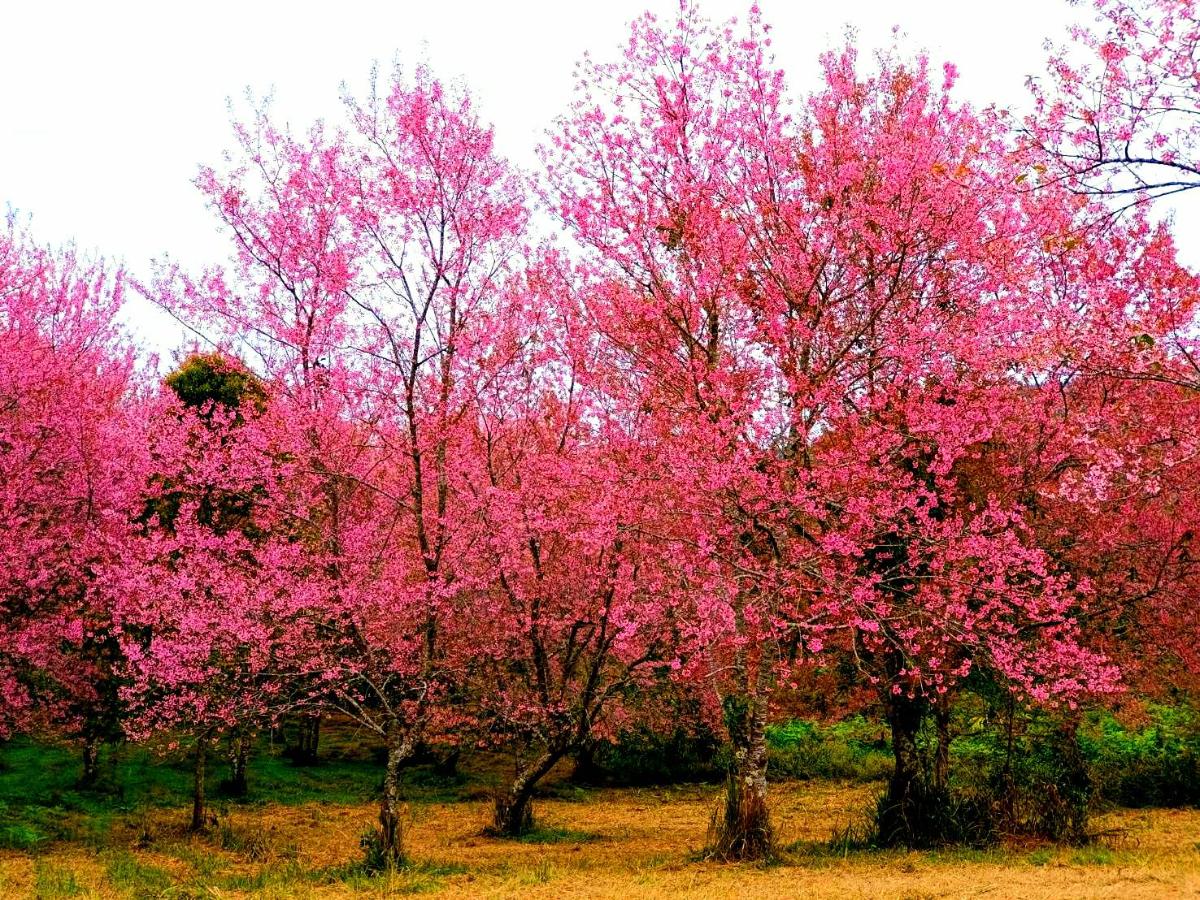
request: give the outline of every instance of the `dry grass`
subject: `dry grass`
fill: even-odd
[[[576,897],[819,898],[950,897],[1026,898],[1200,896],[1200,811],[1118,811],[1097,819],[1107,836],[1092,848],[1010,848],[1004,851],[927,853],[833,853],[822,846],[834,829],[846,826],[869,802],[870,787],[812,783],[776,786],[772,801],[780,843],[788,848],[783,864],[767,867],[706,863],[695,860],[718,795],[713,788],[596,791],[579,801],[539,801],[540,840],[519,843],[482,837],[491,807],[485,802],[413,805],[408,833],[413,868],[390,876],[368,877],[347,866],[356,857],[358,838],[375,814],[370,806],[271,807],[233,811],[224,831],[199,840],[182,835],[183,810],[132,818],[100,849],[60,844],[37,856],[0,852],[0,897],[351,897],[426,893],[432,896],[564,898]],[[135,840],[146,830],[153,840],[140,850]]]

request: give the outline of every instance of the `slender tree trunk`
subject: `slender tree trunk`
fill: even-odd
[[[944,694],[938,701],[934,709],[934,713],[937,732],[937,742],[933,772],[935,790],[943,793],[948,790],[949,760],[949,753],[952,736],[950,732],[950,707],[948,697]]]
[[[195,833],[204,831],[208,824],[208,817],[206,805],[206,767],[208,746],[210,735],[206,732],[197,737],[195,752],[193,794],[193,804],[190,830]]]
[[[98,780],[99,774],[99,760],[100,740],[96,735],[85,735],[82,756],[83,765],[82,774],[80,780],[80,785],[85,788],[94,787]]]
[[[533,762],[521,768],[506,792],[496,796],[493,829],[495,834],[506,837],[518,837],[531,831],[534,826],[532,807],[532,795],[537,784],[565,754],[565,750],[548,750]]]
[[[321,715],[317,713],[301,715],[297,724],[297,742],[291,753],[293,761],[298,765],[315,765],[318,761],[318,750]]]
[[[767,803],[767,778],[766,703],[763,697],[746,698],[740,722],[730,728],[734,744],[734,762],[728,781],[724,806],[715,814],[710,828],[709,853],[714,857],[725,860],[762,860],[771,858],[775,853],[774,835]]]
[[[246,796],[248,792],[248,762],[250,747],[253,741],[253,734],[240,728],[233,732],[230,739],[229,756],[231,777],[230,778],[230,792],[233,796],[242,797]]]
[[[306,761],[310,764],[314,764],[318,763],[321,716],[318,712],[307,717],[308,727],[306,750]]]
[[[401,805],[400,772],[403,764],[412,754],[414,748],[411,736],[405,734],[398,725],[394,724],[387,731],[387,756],[379,818],[380,823],[379,848],[382,860],[386,866],[396,866],[404,863],[403,828],[401,817]]]
[[[437,759],[434,765],[433,769],[436,774],[442,777],[455,777],[458,773],[459,764],[461,757],[461,748],[455,746],[445,755]]]

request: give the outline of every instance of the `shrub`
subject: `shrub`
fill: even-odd
[[[816,722],[798,719],[767,728],[769,771],[773,777],[804,779],[823,778],[872,781],[888,778],[893,762],[888,743],[881,727],[858,715],[844,721],[826,725]]]
[[[983,819],[968,830],[976,835],[991,834],[991,842],[1003,838],[1032,838],[1079,845],[1088,841],[1088,816],[1095,794],[1092,775],[1074,727],[1045,713],[1027,711],[1008,723],[988,725],[984,719],[976,720],[972,732],[961,736],[951,745],[951,793]]]
[[[1124,726],[1108,711],[1092,714],[1080,730],[1081,749],[1089,763],[1098,794],[1109,802],[1132,807],[1175,807],[1200,805],[1200,717],[1190,706],[1149,706],[1150,723],[1141,729]]]
[[[777,855],[776,835],[770,821],[769,811],[762,797],[754,791],[743,789],[736,780],[736,776],[731,773],[728,777],[723,803],[713,814],[710,821],[705,857],[724,861],[773,861]]]
[[[0,824],[0,849],[30,851],[46,841],[46,836],[33,826],[23,823]]]
[[[985,793],[979,794],[934,787],[919,779],[912,785],[912,792],[906,803],[897,803],[886,793],[880,796],[870,815],[870,827],[866,834],[867,843],[874,847],[904,847],[925,849],[949,846],[987,847],[998,841],[998,825],[993,799]]]

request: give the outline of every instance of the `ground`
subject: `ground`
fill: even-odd
[[[696,857],[718,795],[714,787],[582,790],[538,801],[539,832],[524,843],[483,837],[488,811],[486,799],[411,803],[407,837],[413,864],[390,876],[368,876],[355,867],[359,839],[376,812],[368,803],[224,806],[220,824],[206,837],[188,837],[182,831],[187,811],[181,807],[144,808],[116,818],[101,840],[59,840],[32,851],[0,851],[0,897],[275,897],[373,897],[417,893],[438,897],[617,897],[776,898],[1073,897],[1152,898],[1200,895],[1200,810],[1112,811],[1093,820],[1104,837],[1088,848],[1009,847],[1002,850],[929,853],[837,852],[829,849],[830,834],[854,822],[878,786],[828,782],[798,782],[774,786],[773,806],[784,853],[782,862],[768,867],[706,863]]]

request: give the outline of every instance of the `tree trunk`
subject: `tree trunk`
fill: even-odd
[[[208,732],[197,736],[195,753],[192,818],[189,830],[195,833],[204,831],[208,824],[205,787],[207,754],[209,738]]]
[[[596,741],[588,739],[577,751],[571,776],[571,781],[580,784],[593,784],[598,782],[600,773],[596,761]]]
[[[295,762],[302,765],[315,765],[318,760],[319,737],[321,717],[320,713],[301,715],[298,728],[298,744],[294,758]]]
[[[229,792],[232,796],[243,797],[248,794],[248,758],[253,738],[252,734],[239,728],[232,733],[230,740],[229,754],[230,770]]]
[[[1089,841],[1089,810],[1093,796],[1093,785],[1088,764],[1081,751],[1077,736],[1080,714],[1076,711],[1065,711],[1057,737],[1057,753],[1061,768],[1055,783],[1048,787],[1057,808],[1056,813],[1042,818],[1049,826],[1046,836],[1056,841],[1082,845]]]
[[[433,767],[434,773],[439,776],[449,778],[456,777],[458,774],[461,755],[461,748],[456,746],[451,749],[443,756],[437,759]]]
[[[950,707],[947,695],[942,695],[936,704],[934,711],[937,734],[937,741],[933,771],[934,789],[939,792],[944,792],[948,790],[949,756],[950,745],[952,738],[950,731]]]
[[[880,808],[877,822],[880,842],[887,846],[914,846],[923,844],[926,830],[924,818],[927,787],[922,776],[921,758],[917,738],[925,713],[925,701],[918,698],[910,698],[901,693],[890,695],[886,703],[888,721],[891,729],[892,746],[895,763],[886,794]]]
[[[772,858],[775,852],[774,835],[767,802],[766,702],[758,697],[746,699],[739,723],[731,723],[730,731],[734,744],[734,763],[728,780],[724,806],[715,813],[710,828],[708,854],[723,860],[764,860]]]
[[[81,787],[90,788],[96,785],[99,775],[99,759],[100,739],[94,735],[87,735],[84,739],[82,759],[83,767],[80,782]]]
[[[312,764],[317,764],[319,755],[319,745],[320,729],[322,717],[318,712],[308,717],[309,721],[309,732],[307,749],[308,759]]]
[[[379,818],[380,823],[379,846],[380,862],[386,867],[396,867],[404,863],[403,829],[401,811],[400,771],[404,762],[412,755],[413,743],[411,737],[404,734],[398,726],[394,725],[389,728],[387,735],[387,755]]]
[[[532,793],[540,779],[549,772],[566,752],[561,750],[548,750],[534,762],[521,768],[508,790],[496,797],[492,833],[505,837],[518,837],[528,833],[534,828],[532,808]]]

